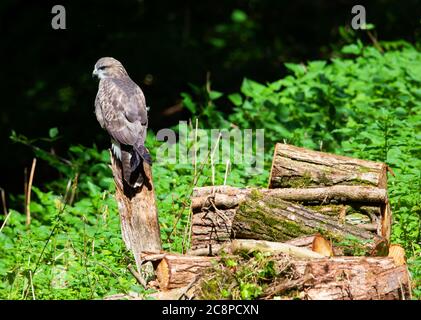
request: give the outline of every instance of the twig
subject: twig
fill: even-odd
[[[26,207],[28,191],[28,169],[26,166],[24,169],[24,192],[25,200],[24,205],[25,215],[26,213]]]
[[[214,159],[214,155],[217,147],[219,147],[219,141],[222,135],[223,134],[219,133],[218,137],[212,152],[210,157],[212,173],[212,184],[214,187],[215,183],[215,172]]]
[[[194,177],[196,176],[197,172],[197,147],[198,129],[198,118],[196,118],[195,135],[194,152]]]
[[[76,173],[73,182],[72,186],[72,190],[69,201],[69,205],[72,205],[75,197],[76,192],[78,185],[78,181],[79,173]]]
[[[409,300],[413,300],[413,297],[411,288],[411,284],[413,280],[410,271],[409,273],[408,265],[406,265],[406,273],[408,277],[408,288]]]
[[[380,45],[378,41],[374,35],[369,31],[367,31],[367,33],[374,46],[382,53],[384,53],[384,51],[382,47]]]
[[[226,168],[225,172],[224,181],[223,185],[226,185],[228,174],[228,173],[230,166],[230,159],[228,159],[226,163]]]
[[[185,248],[186,243],[185,242],[186,238],[187,226],[189,231],[187,234],[187,245],[191,245],[192,230],[192,226],[193,212],[191,211],[189,215],[188,223],[187,224],[183,238],[183,242],[182,245],[183,249],[183,253],[186,251]],[[218,136],[217,142],[211,155],[209,150],[208,153],[206,162],[203,162],[201,167],[200,170],[199,175],[202,173],[204,165],[207,161],[210,154],[210,158],[212,170],[212,184],[214,184],[214,176],[215,176],[213,160],[213,155],[216,149],[216,148],[219,144],[219,140],[221,136],[221,132]],[[189,197],[190,199],[193,193],[193,189],[196,185],[198,181],[199,177],[194,176],[193,179],[193,183],[192,189]]]
[[[36,158],[34,158],[32,164],[29,180],[28,184],[26,200],[26,225],[28,225],[31,223],[30,206],[31,196],[31,192],[33,180],[36,164]]]
[[[184,295],[189,301],[192,298],[187,296],[188,289],[189,291],[191,287],[195,284],[197,280],[197,275],[188,285],[184,287],[177,300],[181,300],[181,297],[182,299]]]
[[[288,280],[281,283],[275,286],[269,288],[260,298],[264,299],[268,299],[274,296],[275,295],[280,295],[286,291],[296,288],[297,289],[301,289],[306,283],[307,282],[312,279],[312,277],[309,273],[302,278],[295,280]]]
[[[11,210],[10,213],[9,211],[1,227],[0,228],[0,233],[1,233],[9,218],[12,212]]]
[[[4,215],[7,216],[8,214],[8,212],[6,204],[5,190],[2,188],[0,188],[2,203]]]
[[[213,158],[213,154],[212,153],[210,158],[211,164],[211,175],[212,173],[211,180],[212,186],[216,185],[215,184],[215,171]]]
[[[145,251],[141,253],[141,257],[142,261],[146,262],[151,261],[159,261],[163,259],[166,255],[166,253],[147,252],[146,252]]]
[[[203,171],[205,164],[207,164],[209,160],[210,152],[210,150],[209,150],[206,157],[206,161],[202,161],[199,171],[196,176],[194,176],[190,185],[189,188],[191,190],[189,195],[186,197],[190,199],[193,193],[193,188],[197,185],[199,177],[200,177]],[[180,219],[183,213],[187,206],[187,201],[183,201],[181,210],[180,211],[175,222],[171,231],[168,236],[168,240],[171,236],[175,230]],[[184,253],[185,236],[184,234],[183,241],[183,245],[182,243]],[[189,220],[190,222],[192,218],[192,214],[191,213],[190,216]]]
[[[36,300],[35,296],[33,283],[32,278],[32,273],[30,269],[29,271],[29,276],[31,285],[32,295],[33,296],[33,300]]]
[[[128,269],[136,279],[140,285],[141,284],[145,289],[147,288],[147,284],[145,280],[138,272],[134,270],[131,264],[130,263],[127,267]]]

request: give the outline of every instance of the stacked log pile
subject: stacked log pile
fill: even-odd
[[[258,250],[276,255],[280,261],[287,259],[297,270],[294,281],[288,281],[272,288],[267,297],[272,297],[293,287],[301,292],[300,297],[306,299],[407,299],[411,297],[410,281],[402,248],[396,245],[390,245],[391,213],[387,195],[387,174],[388,168],[386,164],[319,152],[284,144],[276,144],[268,188],[240,188],[228,186],[217,186],[194,188],[191,200],[192,221],[191,248],[187,255],[161,254],[144,254],[143,260],[154,261],[159,288],[167,292],[172,299],[171,292],[194,292],[193,285],[205,272],[219,263],[222,251],[234,257],[239,252]]]

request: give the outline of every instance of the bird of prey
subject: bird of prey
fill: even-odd
[[[94,68],[93,75],[99,78],[99,86],[95,102],[95,113],[98,121],[103,129],[107,131],[111,138],[113,155],[121,162],[123,180],[131,187],[136,188],[142,186],[144,178],[143,175],[143,161],[151,165],[152,161],[149,152],[144,146],[146,135],[148,122],[147,109],[144,94],[140,88],[129,76],[122,64],[116,59],[109,57],[103,57],[97,61]]]

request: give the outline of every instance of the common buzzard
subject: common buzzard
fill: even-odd
[[[99,87],[95,102],[95,113],[98,121],[103,129],[107,131],[111,138],[112,144],[112,151],[116,158],[121,161],[123,177],[129,186],[136,188],[142,185],[143,181],[143,161],[146,161],[150,166],[152,161],[148,151],[144,146],[147,130],[148,121],[147,110],[144,94],[140,88],[129,76],[122,64],[116,59],[109,57],[105,57],[99,59],[95,65],[93,75],[99,78]]]

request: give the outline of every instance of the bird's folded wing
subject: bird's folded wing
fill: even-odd
[[[146,136],[147,118],[145,99],[141,90],[136,84],[127,82],[118,82],[110,80],[103,82],[102,87],[98,95],[98,102],[101,106],[105,127],[109,134],[117,141],[123,144],[130,145],[137,145],[144,142]]]

